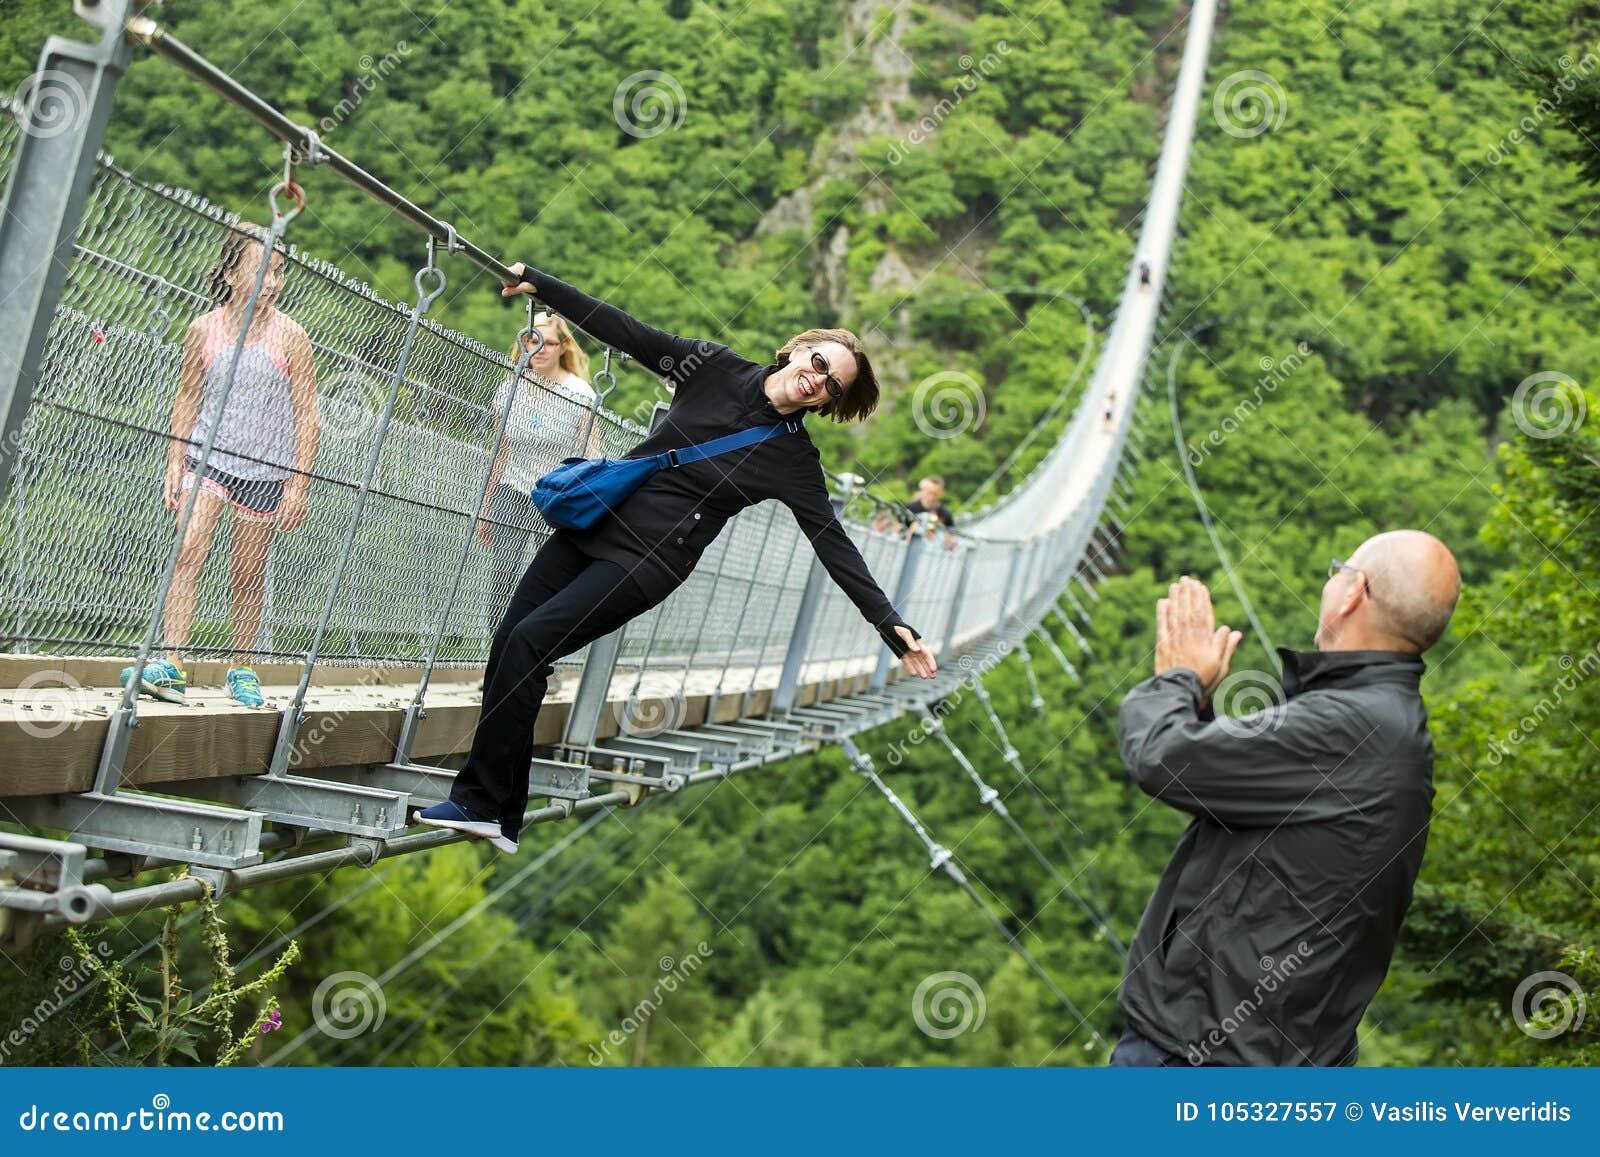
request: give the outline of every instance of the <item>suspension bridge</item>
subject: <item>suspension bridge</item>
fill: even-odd
[[[543,446],[544,468],[587,446],[620,456],[649,429],[605,406],[615,380],[609,351],[586,404],[530,369],[527,344],[515,358],[451,330],[428,314],[458,261],[510,281],[507,265],[325,143],[122,0],[79,1],[99,41],[51,37],[28,96],[0,116],[0,165],[7,175],[0,248],[0,400],[6,445],[0,483],[0,818],[20,830],[0,833],[0,948],[17,949],[53,929],[439,847],[460,835],[408,826],[415,809],[448,797],[453,759],[469,747],[490,634],[505,599],[476,540],[498,443],[516,406],[531,406],[544,430],[573,432]],[[1076,682],[1076,664],[1040,626],[1052,615],[1088,661],[1090,625],[1145,439],[1142,410],[1215,12],[1215,0],[1196,0],[1134,257],[1087,383],[1048,455],[1002,499],[964,519],[952,550],[926,535],[875,532],[871,516],[889,503],[849,475],[836,476],[835,508],[880,585],[941,661],[935,681],[897,679],[887,649],[821,567],[792,518],[769,502],[738,515],[667,602],[566,660],[540,719],[526,824],[556,823],[639,806],[836,743],[921,841],[932,866],[965,890],[1081,1024],[1083,1018],[968,882],[958,862],[879,775],[868,750],[872,729],[903,718],[936,735],[993,809],[1120,952],[1102,913],[1059,873],[939,718],[939,703],[964,687],[976,694],[1007,765],[1036,790],[982,681],[1013,654],[1024,664],[1036,708],[1044,704],[1030,642]],[[250,224],[190,190],[147,183],[100,151],[120,77],[137,52],[157,57],[223,97],[285,145],[285,173],[264,213],[288,256],[277,308],[304,328],[315,368],[318,441],[303,527],[275,538],[265,564],[260,625],[248,648],[271,709],[240,707],[219,688],[231,640],[228,568],[210,565],[194,596],[186,703],[148,702],[117,683],[122,665],[161,652],[183,544],[161,491],[188,324],[214,303],[217,252]],[[345,181],[408,221],[420,235],[415,301],[397,305],[292,242],[309,172]],[[150,883],[140,877],[178,865],[185,873]],[[222,558],[230,548],[225,526],[210,549]]]

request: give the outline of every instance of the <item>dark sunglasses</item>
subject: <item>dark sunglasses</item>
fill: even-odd
[[[1370,577],[1363,571],[1350,565],[1345,560],[1331,559],[1327,572],[1330,579],[1343,570],[1348,570],[1363,576],[1367,593],[1370,597],[1373,592]]]
[[[827,361],[819,352],[812,350],[810,357],[812,368],[818,373],[824,375],[824,386],[831,398],[836,399],[842,397],[845,388],[831,372]]]

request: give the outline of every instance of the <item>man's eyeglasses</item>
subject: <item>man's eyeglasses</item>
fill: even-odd
[[[845,390],[842,384],[831,372],[827,360],[818,352],[813,350],[810,355],[811,366],[818,373],[823,375],[824,386],[831,398],[836,399],[841,398]]]
[[[1334,578],[1341,570],[1347,570],[1362,575],[1365,582],[1366,590],[1369,596],[1372,595],[1372,584],[1369,576],[1359,568],[1352,566],[1345,561],[1335,558],[1330,561],[1327,574],[1329,578]]]

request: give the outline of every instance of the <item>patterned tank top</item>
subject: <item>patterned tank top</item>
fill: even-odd
[[[262,323],[262,336],[249,340],[240,352],[239,367],[224,410],[218,419],[219,404],[237,339],[237,330],[219,321],[211,323],[202,353],[203,397],[201,411],[193,431],[191,453],[194,457],[215,422],[218,426],[210,466],[242,479],[261,481],[286,479],[292,472],[296,446],[296,427],[290,387],[289,363],[283,338],[284,317],[276,311]]]

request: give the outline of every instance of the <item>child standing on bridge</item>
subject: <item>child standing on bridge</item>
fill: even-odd
[[[229,231],[209,283],[214,308],[194,319],[186,331],[182,368],[173,410],[172,433],[162,490],[164,504],[177,512],[192,486],[201,488],[181,548],[164,612],[163,637],[168,653],[145,664],[140,689],[167,701],[182,702],[187,684],[181,653],[188,644],[206,557],[224,513],[233,511],[231,584],[233,663],[226,675],[230,698],[249,707],[264,704],[259,680],[247,661],[262,621],[267,557],[275,534],[296,529],[306,517],[309,477],[317,451],[319,423],[311,344],[305,330],[274,304],[283,286],[286,260],[281,251],[274,251],[225,407],[220,400],[263,251],[263,240],[246,232]],[[209,461],[201,473],[198,453],[215,427],[215,437]],[[124,685],[133,676],[131,666],[121,672]]]

